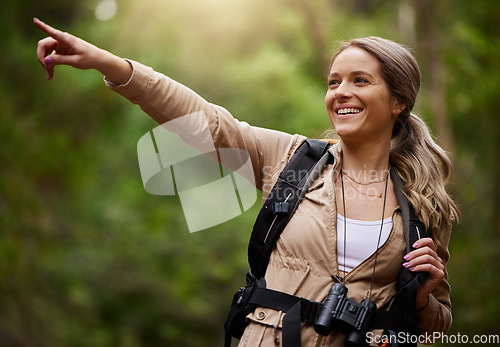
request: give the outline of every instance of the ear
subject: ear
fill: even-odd
[[[397,117],[402,112],[406,109],[406,104],[394,98],[392,108],[392,112],[393,116]]]

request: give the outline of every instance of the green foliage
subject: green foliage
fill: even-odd
[[[226,107],[238,118],[252,124],[317,137],[330,126],[322,105],[326,88],[324,76],[334,42],[356,36],[378,35],[404,42],[409,39],[402,28],[409,23],[404,10],[410,2],[400,1],[255,0],[119,1],[117,16],[105,22],[95,20],[93,10],[98,1],[80,2],[53,1],[49,3],[7,0],[0,17],[3,38],[0,44],[0,104],[3,110],[0,119],[0,272],[0,346],[216,346],[222,343],[222,326],[233,291],[242,284],[246,266],[246,244],[259,204],[242,216],[214,228],[190,235],[177,198],[151,196],[143,190],[137,162],[136,145],[139,138],[156,125],[138,109],[106,88],[99,73],[57,67],[54,81],[47,83],[35,57],[36,42],[43,37],[30,22],[35,16],[111,51],[145,63],[193,88],[208,100]],[[453,231],[449,269],[454,315],[453,332],[476,334],[499,334],[497,319],[499,308],[500,187],[498,98],[496,85],[500,82],[499,2],[484,0],[458,2],[447,0],[440,3],[447,18],[438,24],[443,41],[438,53],[444,64],[448,119],[455,142],[455,178],[451,187],[460,204],[464,219]],[[420,108],[426,114],[428,99],[422,99]],[[429,92],[424,79],[423,96]],[[413,38],[420,40],[418,29]]]

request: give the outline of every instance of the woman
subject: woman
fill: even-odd
[[[336,277],[342,278],[349,291],[349,296],[358,302],[369,297],[376,303],[378,309],[387,309],[394,294],[397,275],[403,266],[414,272],[422,271],[429,274],[416,293],[415,308],[420,319],[419,327],[423,335],[447,331],[451,324],[451,307],[446,269],[449,254],[447,249],[452,223],[460,214],[445,189],[445,180],[450,176],[451,164],[445,153],[433,141],[425,124],[416,116],[410,113],[415,103],[420,83],[420,73],[415,59],[405,48],[393,42],[379,38],[366,38],[351,41],[342,46],[332,59],[325,102],[328,115],[341,141],[330,149],[335,159],[312,185],[276,244],[270,259],[265,277],[268,288],[317,301],[323,301]],[[37,57],[51,80],[56,65],[68,65],[82,69],[96,69],[103,74],[109,87],[139,106],[160,124],[202,110],[207,119],[216,147],[243,148],[250,156],[257,186],[266,198],[284,166],[305,137],[250,126],[233,118],[225,109],[209,103],[187,88],[141,64],[120,58],[67,33],[63,33],[35,19],[34,23],[49,36],[38,43]],[[280,343],[283,312],[259,307],[247,317],[249,322],[239,346],[273,346]],[[432,231],[433,237],[418,240],[413,251],[406,255],[401,215],[389,170],[395,170],[406,183],[405,188],[408,199],[415,208],[418,218]],[[312,326],[303,324],[301,337],[303,346],[320,346],[342,345],[345,336],[335,331],[325,338],[316,334]],[[377,247],[376,271],[373,272]]]

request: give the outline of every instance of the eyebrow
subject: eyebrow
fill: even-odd
[[[357,71],[353,71],[349,74],[352,76],[365,75],[369,77],[374,79],[374,76],[367,72],[368,71],[360,70],[355,70]],[[335,77],[339,76],[339,74],[338,72],[334,72],[329,74],[330,77]]]

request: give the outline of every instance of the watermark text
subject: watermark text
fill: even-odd
[[[432,344],[438,342],[446,344],[492,344],[496,345],[500,344],[500,335],[475,335],[471,336],[459,333],[447,335],[441,332],[435,332],[431,334],[412,335],[408,333],[402,332],[393,335],[377,334],[370,331],[366,335],[366,342],[369,344],[383,344],[381,343],[396,344],[416,343],[423,344]]]

